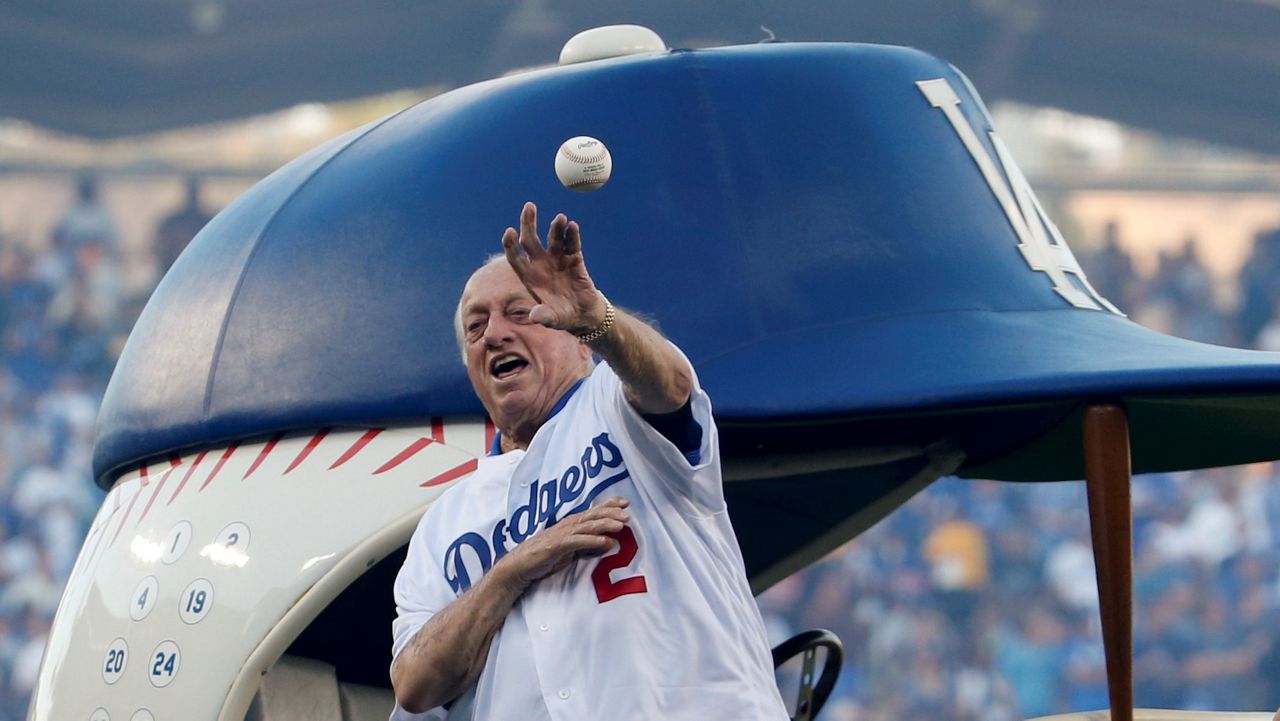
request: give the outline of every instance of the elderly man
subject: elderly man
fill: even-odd
[[[740,552],[726,512],[711,408],[683,354],[652,327],[611,305],[586,273],[578,225],[559,214],[550,224],[546,248],[536,234],[536,208],[530,202],[522,209],[519,232],[508,227],[502,239],[505,253],[476,270],[464,288],[455,319],[469,378],[499,432],[492,451],[472,476],[451,487],[427,510],[410,543],[408,555],[395,585],[397,606],[391,674],[398,704],[393,719],[425,713],[434,718],[576,721],[586,719],[787,719],[775,682],[761,618],[747,584]]]

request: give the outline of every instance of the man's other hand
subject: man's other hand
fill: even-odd
[[[502,561],[509,566],[509,572],[525,587],[540,579],[566,567],[579,558],[598,556],[608,552],[615,542],[608,534],[620,532],[631,517],[625,509],[631,502],[627,499],[615,496],[594,507],[571,515],[535,534],[507,554]]]

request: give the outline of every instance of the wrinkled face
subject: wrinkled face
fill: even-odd
[[[463,352],[468,374],[477,395],[498,427],[504,429],[530,424],[540,425],[564,393],[580,378],[589,372],[590,350],[569,333],[545,327],[528,319],[528,312],[536,303],[505,260],[486,265],[474,273],[464,288],[459,307]]]

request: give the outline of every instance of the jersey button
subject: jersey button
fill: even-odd
[[[558,697],[563,700],[567,700],[570,696],[570,689],[561,689],[558,693]]]
[[[539,630],[545,632],[549,631],[549,625],[545,623],[543,623],[539,625]]]

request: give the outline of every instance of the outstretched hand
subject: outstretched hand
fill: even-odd
[[[501,238],[508,263],[537,303],[530,311],[529,319],[548,327],[584,334],[599,326],[605,315],[605,301],[588,274],[582,252],[579,224],[568,220],[564,214],[557,214],[549,225],[547,246],[543,246],[536,229],[537,209],[533,202],[526,202],[521,211],[519,232],[509,226]]]

